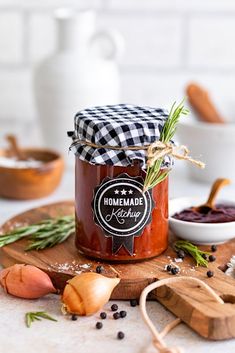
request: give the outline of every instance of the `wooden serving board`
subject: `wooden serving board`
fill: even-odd
[[[219,246],[216,254],[217,260],[209,264],[209,268],[214,271],[214,277],[208,279],[206,275],[207,269],[201,267],[193,268],[193,260],[188,257],[182,262],[177,264],[181,267],[181,275],[199,278],[211,286],[221,297],[225,303],[220,305],[213,299],[197,284],[174,284],[163,286],[152,292],[150,299],[157,300],[202,336],[210,339],[219,340],[235,337],[235,280],[225,275],[221,269],[235,252],[235,239],[229,243]],[[0,260],[3,266],[7,267],[16,263],[24,263],[34,265],[38,267],[49,274],[56,287],[62,290],[68,279],[77,274],[88,271],[94,271],[98,263],[80,255],[74,245],[74,239],[72,235],[67,241],[50,249],[38,251],[25,252],[26,240],[22,240],[2,248]],[[127,299],[138,298],[142,290],[149,284],[157,280],[171,276],[164,269],[165,265],[175,258],[175,253],[169,245],[168,251],[153,260],[131,264],[113,264],[103,263],[104,275],[112,277],[119,276],[121,281],[112,294],[112,299]],[[16,227],[34,223],[47,218],[74,213],[74,203],[69,201],[49,205],[25,212],[9,220],[0,228],[0,232],[4,233]]]

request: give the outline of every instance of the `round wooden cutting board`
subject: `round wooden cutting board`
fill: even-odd
[[[200,267],[195,267],[192,259],[188,257],[181,263],[177,263],[181,269],[180,275],[195,277],[199,278],[211,286],[224,300],[226,304],[218,304],[201,287],[190,282],[183,286],[179,284],[164,286],[152,292],[151,299],[156,299],[201,335],[211,339],[222,339],[235,337],[235,280],[225,275],[221,269],[235,253],[235,240],[219,246],[216,254],[217,260],[209,264],[209,268],[214,271],[214,278],[207,278],[206,273],[208,269]],[[58,289],[63,290],[67,280],[74,276],[83,272],[94,271],[99,263],[83,256],[76,250],[73,235],[67,241],[50,249],[39,251],[31,251],[25,252],[27,241],[26,239],[8,245],[1,249],[0,258],[1,263],[5,268],[19,262],[36,266],[49,274],[54,284]],[[121,278],[120,284],[116,287],[112,295],[112,299],[127,299],[138,298],[141,292],[149,283],[170,276],[164,269],[165,265],[175,258],[176,254],[169,245],[168,251],[153,260],[130,264],[116,264],[102,263],[104,270],[103,274],[110,277],[117,276]],[[37,208],[18,215],[6,222],[0,229],[1,234],[8,232],[14,228],[35,223],[40,220],[74,213],[74,204],[70,200]]]

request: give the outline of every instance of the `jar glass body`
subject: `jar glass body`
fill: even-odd
[[[81,253],[85,255],[96,259],[120,262],[127,262],[145,260],[156,256],[162,253],[168,247],[168,180],[166,179],[152,189],[152,196],[154,203],[154,207],[152,213],[152,219],[150,223],[146,225],[141,235],[134,238],[134,253],[132,257],[125,248],[121,247],[117,253],[112,254],[112,237],[105,236],[102,228],[95,224],[93,216],[93,211],[91,206],[95,188],[107,177],[113,178],[123,173],[125,173],[132,177],[140,176],[145,178],[145,172],[142,170],[139,162],[135,162],[133,166],[123,167],[103,165],[93,165],[82,161],[76,156],[75,175],[75,192],[76,198],[75,203],[76,225],[76,246]]]

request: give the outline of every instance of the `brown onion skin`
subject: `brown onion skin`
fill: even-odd
[[[27,299],[36,299],[44,296],[50,293],[55,293],[57,292],[53,285],[51,280],[49,276],[44,272],[38,268],[34,266],[22,264],[17,264],[2,270],[0,273],[0,283],[6,292],[14,296]]]
[[[71,314],[75,314],[83,316],[87,316],[92,315],[99,311],[109,300],[113,289],[117,286],[121,279],[118,278],[109,278],[93,272],[83,273],[74,277],[68,281],[63,293],[62,297],[63,307],[63,311]]]

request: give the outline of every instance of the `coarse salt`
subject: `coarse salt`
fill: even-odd
[[[30,159],[23,161],[24,160],[19,160],[15,158],[0,157],[0,165],[1,167],[12,168],[26,169],[27,168],[37,168],[41,167],[44,163],[41,161],[36,160],[34,159]]]

